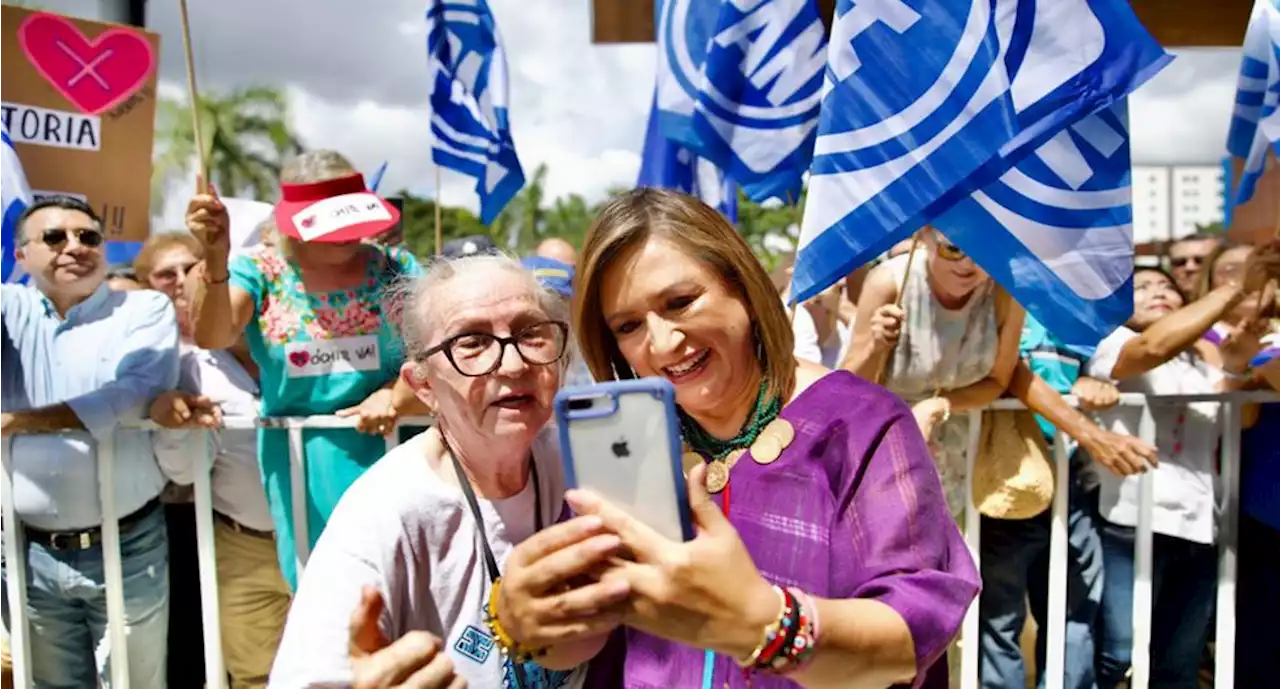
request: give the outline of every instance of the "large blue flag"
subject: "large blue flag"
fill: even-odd
[[[799,197],[801,179],[810,162],[819,113],[823,69],[826,55],[824,31],[815,0],[659,0],[655,5],[655,22],[658,28],[657,106],[662,134],[720,169],[756,201],[774,198],[795,202]]]
[[[904,0],[838,1],[823,108],[793,283],[794,298],[807,299],[1000,177],[1064,129],[1117,102],[1168,64],[1169,57],[1141,26],[1126,0],[918,0],[909,5]]]
[[[662,135],[658,122],[659,117],[655,106],[651,111],[642,151],[641,167],[636,184],[637,187],[660,187],[674,189],[697,196],[704,202],[720,211],[732,222],[737,221],[737,188],[732,179],[712,163],[697,158],[692,152]]]
[[[0,153],[0,196],[2,196],[3,220],[2,240],[0,248],[3,252],[2,266],[2,282],[16,282],[23,281],[25,276],[14,255],[18,233],[17,221],[23,212],[30,204],[33,198],[17,153],[6,126],[3,130],[3,149]]]
[[[1068,345],[1088,349],[1129,318],[1133,307],[1132,279],[1134,246],[1132,233],[1131,166],[1126,104],[1122,102],[1088,117],[1059,133],[995,182],[962,201],[933,223],[949,240],[964,250],[1055,336]]]
[[[1259,179],[1265,171],[1269,152],[1280,152],[1280,109],[1280,0],[1256,0],[1246,34],[1235,102],[1227,145],[1230,154],[1244,159],[1245,165],[1233,198],[1235,204],[1246,203],[1252,196]]]
[[[514,147],[508,120],[508,76],[506,58],[494,19],[486,0],[433,0],[426,11],[428,56],[431,73],[431,128],[434,138],[432,157],[436,164],[474,178],[480,201],[480,219],[486,224],[492,223],[504,207],[524,184],[524,175]]]

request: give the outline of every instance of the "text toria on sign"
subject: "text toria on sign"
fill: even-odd
[[[101,146],[101,122],[100,117],[15,103],[2,103],[0,107],[4,124],[12,139],[16,142],[87,151],[99,151]]]

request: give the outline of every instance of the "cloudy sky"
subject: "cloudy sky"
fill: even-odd
[[[197,78],[202,91],[220,91],[252,84],[276,85],[289,93],[294,127],[307,146],[339,149],[364,170],[372,171],[384,160],[391,161],[382,189],[406,189],[432,196],[435,180],[430,162],[423,0],[194,0],[190,5]],[[590,0],[489,0],[507,47],[511,76],[511,119],[517,150],[528,173],[540,163],[549,165],[548,198],[576,191],[594,200],[609,186],[632,184],[639,167],[639,152],[652,90],[655,57],[653,45],[593,46],[590,42]],[[1222,155],[1240,51],[1200,49],[1180,52],[1172,65],[1131,99],[1135,164],[1216,163]],[[162,36],[161,92],[182,97],[186,90],[182,43],[176,1],[150,0],[148,25]],[[471,180],[445,173],[443,195],[445,204],[476,207]],[[98,0],[43,0],[31,4],[89,19],[100,15]],[[180,194],[171,194],[166,217],[175,220]]]

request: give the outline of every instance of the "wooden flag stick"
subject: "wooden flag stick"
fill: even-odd
[[[179,0],[181,28],[186,59],[186,69],[193,126],[193,133],[197,155],[198,173],[197,181],[198,187],[197,191],[201,194],[207,193],[207,166],[206,155],[200,122],[200,107],[198,98],[188,10],[186,0]]]
[[[907,287],[917,247],[919,245],[921,233],[918,232],[913,235],[909,250],[905,273],[900,285],[895,302],[895,306],[901,307]],[[888,354],[880,360],[875,380],[876,384],[883,384],[886,369],[888,362]],[[901,337],[901,328],[898,336]]]
[[[442,213],[441,194],[442,190],[441,171],[441,167],[437,164],[435,167],[435,205],[434,224],[435,254],[438,255],[442,254],[443,237],[442,226]]]

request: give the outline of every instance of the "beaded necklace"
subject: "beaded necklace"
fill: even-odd
[[[730,439],[724,440],[717,438],[706,431],[692,417],[680,410],[679,414],[683,435],[688,447],[710,461],[719,461],[735,450],[745,449],[751,446],[765,428],[778,417],[782,407],[781,399],[774,397],[765,402],[765,394],[768,387],[768,379],[762,379],[751,414],[739,433]]]

